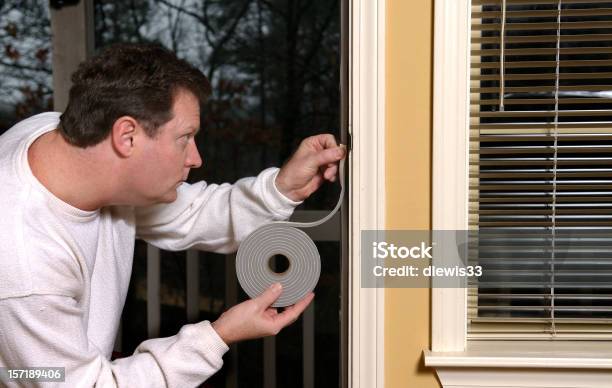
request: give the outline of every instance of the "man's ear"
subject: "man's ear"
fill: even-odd
[[[115,120],[111,132],[111,142],[114,149],[121,157],[127,157],[131,156],[134,150],[137,132],[141,129],[137,120],[130,116],[123,116]]]

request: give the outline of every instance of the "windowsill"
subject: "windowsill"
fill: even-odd
[[[474,341],[468,343],[467,349],[462,352],[437,352],[425,351],[425,366],[434,367],[443,387],[453,387],[470,388],[475,387],[558,388],[580,387],[609,388],[612,380],[612,347],[609,341],[594,342],[589,341]]]
[[[460,352],[439,352],[425,351],[425,365],[432,367],[483,367],[506,368],[578,368],[601,369],[612,369],[612,343],[605,341],[596,342],[590,341],[473,341],[468,343],[466,351]]]

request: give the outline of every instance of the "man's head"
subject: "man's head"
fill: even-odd
[[[58,132],[68,145],[91,155],[96,155],[95,160],[103,161],[97,168],[103,168],[109,200],[114,204],[147,205],[162,202],[171,202],[176,199],[177,187],[186,179],[190,168],[198,168],[202,162],[193,137],[200,127],[200,107],[210,92],[210,84],[202,73],[161,46],[149,44],[122,44],[112,46],[97,56],[81,64],[72,77],[73,84],[67,109],[61,116]]]
[[[210,93],[210,84],[206,77],[198,70],[185,61],[177,58],[174,53],[157,44],[118,44],[109,47],[98,55],[80,64],[77,70],[72,76],[72,85],[69,95],[69,103],[61,118],[59,130],[62,135],[70,144],[80,147],[92,146],[107,138],[115,121],[122,116],[130,116],[137,120],[149,136],[154,137],[160,126],[172,119],[172,106],[175,98],[180,90],[186,90],[195,96],[201,105]]]

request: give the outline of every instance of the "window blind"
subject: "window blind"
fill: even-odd
[[[612,339],[612,1],[582,0],[473,0],[471,7],[470,113],[470,184],[469,229],[478,233],[477,242],[471,246],[469,258],[483,267],[483,276],[468,289],[468,339]]]

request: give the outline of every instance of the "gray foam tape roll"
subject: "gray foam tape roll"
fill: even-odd
[[[253,233],[242,243],[236,259],[236,269],[239,281],[242,287],[251,298],[259,295],[273,283],[280,282],[284,288],[281,295],[273,305],[273,307],[283,307],[291,305],[298,301],[314,289],[319,279],[321,266],[319,253],[313,241],[301,230],[281,224],[271,223],[258,229]],[[283,255],[289,259],[289,266],[284,273],[276,273],[270,269],[268,261],[273,255]]]
[[[236,262],[236,272],[240,284],[249,297],[253,298],[259,296],[272,284],[278,282],[282,284],[283,290],[280,296],[271,307],[284,307],[295,304],[314,289],[319,279],[321,265],[320,256],[315,244],[306,233],[297,228],[315,227],[329,220],[340,208],[344,194],[344,159],[339,165],[339,175],[341,187],[341,191],[339,200],[332,212],[319,221],[305,223],[293,222],[275,222],[262,226],[249,235],[241,244],[237,253]],[[284,273],[276,273],[269,268],[269,259],[276,255],[283,255],[289,260],[289,268]]]

